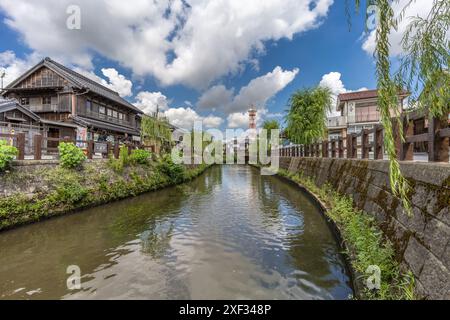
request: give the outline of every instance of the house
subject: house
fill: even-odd
[[[67,137],[78,140],[111,141],[140,141],[140,123],[143,112],[132,104],[120,97],[118,93],[64,66],[49,58],[45,58],[40,62],[6,87],[0,94],[9,101],[4,108],[3,118],[0,114],[0,130],[14,127],[16,131],[22,131],[39,130],[45,137],[56,138],[62,138]],[[13,98],[17,102],[11,102]]]
[[[345,138],[348,134],[361,132],[364,129],[372,129],[375,125],[380,124],[381,116],[378,107],[378,90],[366,90],[362,91],[340,94],[337,100],[336,111],[340,113],[340,116],[332,117],[328,118],[327,126],[328,130],[329,140],[336,139],[339,137]],[[408,95],[405,91],[399,94],[399,104],[398,106],[399,112],[403,112],[404,102]],[[391,116],[395,116],[393,112]]]

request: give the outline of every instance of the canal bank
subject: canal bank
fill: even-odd
[[[347,299],[353,296],[350,278],[340,248],[315,202],[294,185],[278,178],[261,176],[257,170],[248,166],[213,166],[191,182],[155,191],[108,204],[84,210],[78,214],[64,216],[0,233],[0,278],[6,279],[0,290],[0,298],[55,299],[259,299]],[[81,290],[69,290],[66,285],[67,275],[66,270],[69,265],[77,265],[81,271]]]
[[[97,160],[87,161],[82,167],[74,169],[66,169],[58,165],[58,161],[26,161],[16,162],[9,171],[0,174],[0,231],[35,222],[52,217],[107,203],[189,181],[201,174],[208,166],[204,165],[192,166],[185,166],[175,165],[170,161],[162,159],[158,161],[151,161],[146,164],[129,163],[125,165],[121,164],[116,160]]]

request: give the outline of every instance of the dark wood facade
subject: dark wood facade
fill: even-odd
[[[50,59],[46,58],[18,79],[12,83],[2,92],[2,97],[10,99],[16,99],[20,105],[36,114],[42,119],[53,124],[54,128],[50,134],[61,138],[68,136],[72,138],[77,136],[76,126],[66,126],[73,123],[81,128],[86,128],[91,139],[100,134],[115,140],[139,140],[140,132],[140,117],[141,111],[122,98],[115,92],[90,79],[65,67]]]

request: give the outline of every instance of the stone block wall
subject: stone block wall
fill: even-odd
[[[412,187],[410,196],[413,207],[413,216],[409,217],[404,211],[400,200],[391,192],[389,178],[389,163],[385,161],[376,161],[341,159],[315,158],[297,158],[281,157],[280,162],[280,167],[293,172],[301,172],[306,176],[312,178],[319,186],[329,182],[339,193],[350,195],[353,199],[356,206],[374,216],[381,228],[394,245],[398,259],[413,272],[416,279],[416,289],[419,296],[431,299],[450,299],[450,168],[449,164],[427,163],[401,163],[402,171]]]

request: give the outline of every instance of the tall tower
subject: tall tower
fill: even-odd
[[[256,129],[256,118],[257,112],[256,108],[252,105],[250,109],[248,110],[249,118],[249,129]]]

